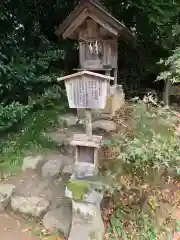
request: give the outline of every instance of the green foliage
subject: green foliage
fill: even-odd
[[[117,208],[112,215],[110,219],[110,225],[108,228],[108,233],[111,238],[109,239],[114,239],[121,238],[125,240],[137,239],[141,238],[145,240],[157,240],[157,233],[154,227],[154,225],[152,221],[147,215],[136,213],[135,216],[136,214],[135,220],[133,220],[129,221],[130,217],[128,217],[126,212],[124,212],[121,208]]]
[[[57,109],[61,111],[64,111],[67,107],[68,109],[68,102],[66,98],[66,94],[59,86],[55,85],[53,86],[48,88],[41,94],[37,94],[29,98],[29,104],[27,104],[34,107],[37,109]]]
[[[164,68],[164,69],[159,75],[157,78],[157,80],[171,81],[172,83],[176,83],[180,82],[180,44],[179,46],[180,40],[180,25],[178,24],[174,26],[173,31],[173,38],[176,39],[177,43],[176,49],[172,51],[170,56],[166,59],[160,59],[162,60],[158,63],[161,64]]]
[[[180,221],[177,221],[176,224],[176,232],[180,232]]]
[[[161,80],[170,81],[173,83],[177,83],[180,82],[180,47],[179,47],[174,50],[172,55],[166,60],[162,60],[160,63],[164,65],[166,68],[166,70],[160,73],[160,74],[157,78],[157,80]]]
[[[180,170],[180,165],[179,161],[180,157],[179,147],[180,141],[179,137],[175,133],[174,125],[173,121],[176,116],[174,113],[169,110],[158,107],[147,106],[146,104],[142,103],[134,106],[134,122],[136,130],[134,137],[130,139],[126,139],[123,145],[123,150],[118,158],[130,167],[129,168],[136,172],[140,172],[148,175],[148,170],[152,168],[156,170],[165,169],[170,169],[178,174]]]
[[[31,109],[31,107],[30,106],[26,106],[21,104],[17,102],[12,102],[12,103],[6,106],[1,105],[0,108],[0,131],[7,129],[11,127],[15,124],[19,123],[21,121],[27,116]]]
[[[55,110],[40,110],[42,111],[35,112],[28,115],[23,122],[17,133],[9,133],[5,138],[1,139],[0,146],[0,169],[7,171],[13,171],[17,169],[21,166],[23,157],[30,151],[34,152],[38,151],[43,152],[49,149],[57,149],[58,147],[45,133],[49,130],[58,126],[59,122],[59,111]]]

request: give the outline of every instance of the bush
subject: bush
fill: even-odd
[[[55,85],[54,86],[47,88],[42,94],[31,96],[29,99],[29,105],[36,109],[54,109],[63,110],[67,108],[68,107],[68,103],[66,97],[65,91],[62,90],[59,86]]]
[[[10,128],[14,125],[18,123],[26,117],[31,109],[31,107],[30,106],[26,106],[21,104],[17,102],[14,102],[6,106],[1,105],[0,108],[0,131],[5,131],[5,130]]]
[[[103,175],[111,176],[114,180],[115,184],[111,185],[115,194],[116,192],[119,200],[119,192],[123,193],[122,188],[126,189],[129,195],[131,195],[131,191],[139,192],[139,198],[142,193],[142,186],[147,184],[151,189],[164,188],[164,177],[166,180],[168,175],[177,178],[180,176],[180,153],[179,149],[180,143],[180,138],[177,131],[179,122],[178,114],[170,109],[166,109],[160,106],[154,106],[148,103],[141,102],[132,105],[133,112],[131,117],[132,119],[131,124],[133,124],[133,132],[128,136],[121,136],[119,133],[119,138],[114,141],[115,146],[119,145],[119,153],[116,159],[107,163],[106,164],[103,169]],[[146,194],[146,193],[142,195],[143,198]]]
[[[142,103],[134,106],[134,117],[135,133],[133,138],[127,138],[122,141],[123,149],[119,157],[120,161],[122,161],[127,164],[129,168],[134,170],[135,172],[140,171],[141,173],[148,174],[148,170],[152,168],[158,170],[162,169],[167,170],[172,169],[178,176],[180,173],[180,153],[179,149],[180,143],[180,139],[177,135],[175,125],[178,121],[177,114],[173,112],[169,109],[165,109],[161,107],[155,107]]]

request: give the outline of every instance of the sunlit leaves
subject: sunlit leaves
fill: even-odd
[[[168,69],[162,72],[161,72],[157,78],[157,80],[162,80],[166,81],[168,80],[172,82],[172,83],[176,83],[180,82],[180,47],[179,47],[174,50],[172,55],[168,58],[166,60],[162,60],[161,59],[160,64],[162,64]]]

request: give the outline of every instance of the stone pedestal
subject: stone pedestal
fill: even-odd
[[[73,213],[73,217],[71,230],[69,236],[69,240],[103,240],[104,238],[104,227],[101,215],[100,205],[103,197],[101,194],[94,191],[92,191],[85,196],[83,201],[76,201],[72,199]],[[67,188],[66,191],[66,196],[73,198],[72,195],[71,190],[70,192]]]
[[[116,111],[122,108],[125,103],[125,95],[123,90],[122,85],[114,85],[110,87],[110,94],[107,98],[106,106],[104,110],[103,109],[103,113],[109,114],[113,114],[111,115],[114,116]]]
[[[87,187],[81,199],[74,199],[73,192],[72,188],[68,186],[66,187],[65,194],[68,198],[72,199],[72,205],[73,213],[71,230],[69,236],[69,240],[104,240],[104,227],[103,222],[101,216],[101,211],[100,207],[103,196],[102,194],[94,190],[89,181],[92,180],[92,177],[98,174],[96,166],[94,164],[86,163],[75,163],[73,174],[70,181],[76,183],[78,181],[77,189],[74,189],[74,192],[80,190],[80,183],[86,184],[87,182]]]

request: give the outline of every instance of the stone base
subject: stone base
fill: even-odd
[[[73,220],[73,221],[70,234],[69,236],[69,240],[77,240],[81,239],[86,240],[103,240],[104,238],[104,227],[101,219],[98,220],[93,220],[88,222],[88,220],[84,220],[83,218],[74,217]],[[96,224],[96,226],[93,225]],[[94,223],[92,222],[94,221]]]
[[[77,240],[81,239],[86,240],[103,240],[104,238],[104,225],[102,220],[100,206],[102,199],[102,194],[98,193],[92,190],[89,194],[85,195],[85,196],[83,201],[78,201],[72,200],[73,214],[72,225],[71,230],[69,236],[69,240]],[[67,188],[66,190],[66,195],[71,198],[72,198],[72,193]]]

